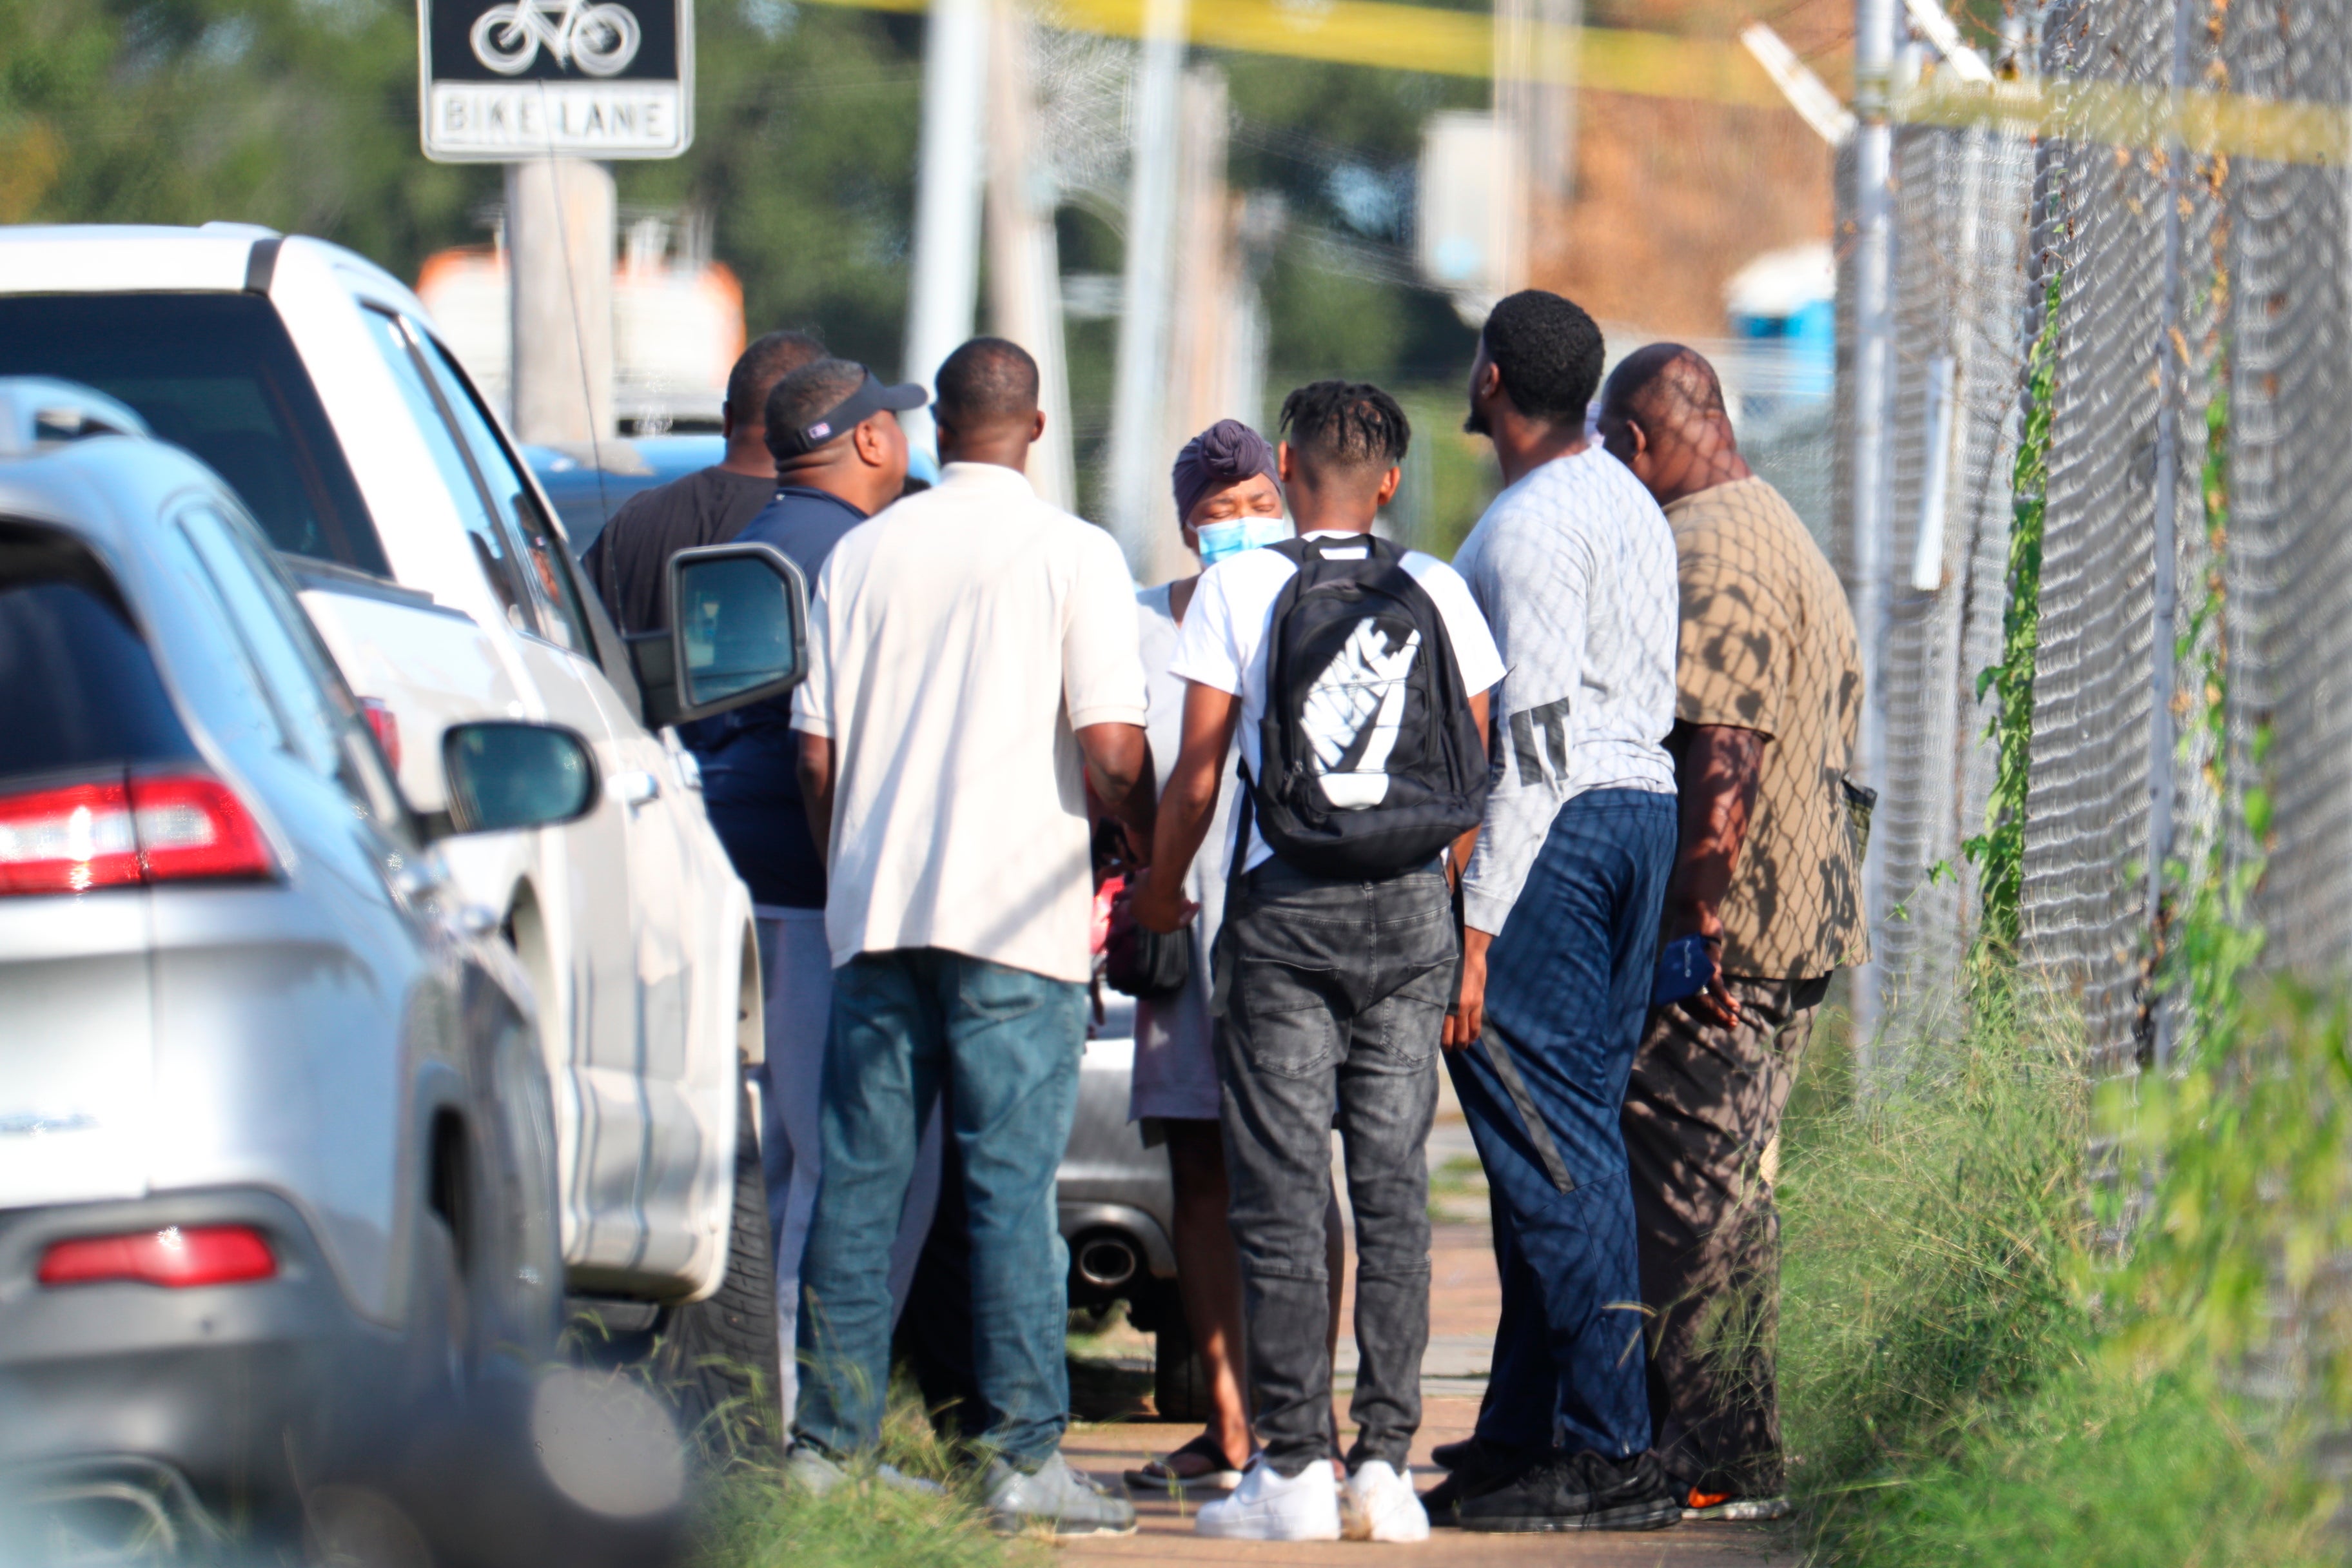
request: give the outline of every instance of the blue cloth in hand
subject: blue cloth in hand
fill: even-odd
[[[1700,993],[1717,977],[1717,967],[1702,936],[1692,934],[1666,943],[1660,954],[1649,1004],[1653,1008],[1669,1005]]]

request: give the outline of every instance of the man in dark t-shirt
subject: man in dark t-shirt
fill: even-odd
[[[793,1410],[797,1394],[794,1346],[799,1302],[799,1269],[819,1175],[819,1091],[831,999],[832,964],[824,927],[826,890],[824,849],[812,837],[797,778],[797,745],[789,695],[746,706],[679,728],[700,764],[705,805],[737,871],[751,891],[762,965],[766,1061],[761,1142],[777,1285],[784,1411]],[[820,358],[777,380],[761,410],[773,471],[768,504],[737,531],[735,542],[772,544],[800,568],[813,594],[825,558],[838,541],[900,495],[907,473],[908,445],[896,414],[925,404],[921,387],[881,384],[862,364]],[[894,1276],[900,1300],[929,1221],[938,1182],[936,1152],[930,1152],[928,1185],[920,1173],[906,1205]]]
[[[765,405],[772,388],[789,373],[824,357],[824,347],[811,336],[792,331],[765,333],[744,351],[730,372],[721,421],[727,448],[721,463],[632,496],[618,508],[585,554],[583,564],[614,624],[625,635],[662,630],[667,626],[667,565],[672,555],[686,549],[730,542],[775,495],[776,470],[765,441]]]

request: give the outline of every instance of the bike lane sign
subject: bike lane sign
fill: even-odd
[[[690,146],[693,132],[692,0],[418,0],[422,143],[426,158],[445,162],[514,162],[549,153],[606,160],[675,157]]]

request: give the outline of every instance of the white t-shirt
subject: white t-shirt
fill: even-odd
[[[835,967],[863,952],[935,946],[1076,984],[1089,978],[1090,858],[1082,763],[1074,730],[1106,721],[1143,725],[1147,710],[1133,584],[1118,546],[1105,531],[1040,500],[1023,474],[993,465],[949,463],[937,487],[896,503],[839,541],[819,574],[809,621],[809,676],[794,695],[793,727],[836,741],[826,916],[828,942]]]
[[[1271,549],[1252,549],[1217,563],[1202,574],[1180,631],[1172,671],[1182,678],[1242,698],[1237,727],[1241,756],[1254,779],[1260,774],[1260,731],[1266,707],[1267,643],[1275,602],[1297,568],[1286,555]],[[1492,636],[1465,582],[1448,565],[1423,552],[1408,550],[1402,558],[1404,568],[1430,595],[1447,631],[1466,694],[1474,697],[1501,681],[1505,672]],[[1245,872],[1271,858],[1272,851],[1254,821]],[[1348,538],[1349,534],[1326,531],[1307,537]]]
[[[1498,934],[1560,807],[1576,795],[1608,787],[1675,794],[1675,766],[1662,744],[1675,719],[1679,597],[1676,552],[1671,528],[1653,498],[1628,468],[1597,445],[1537,467],[1495,499],[1454,558],[1510,667],[1491,712],[1496,766],[1481,837],[1462,880],[1465,920],[1473,929]]]

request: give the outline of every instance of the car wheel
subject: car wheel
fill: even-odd
[[[728,1267],[721,1287],[711,1298],[673,1309],[654,1352],[651,1371],[679,1412],[680,1423],[708,1460],[721,1464],[735,1460],[773,1463],[782,1454],[782,1426],[775,1285],[765,1192],[755,1122],[747,1094],[739,1110],[733,1202]]]
[[[1164,1302],[1155,1331],[1154,1405],[1160,1420],[1174,1422],[1206,1422],[1212,1414],[1206,1372],[1179,1300]]]

